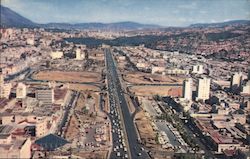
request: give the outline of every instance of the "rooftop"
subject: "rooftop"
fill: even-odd
[[[52,151],[68,143],[70,143],[66,140],[65,139],[53,134],[49,134],[49,135],[43,137],[35,141],[35,145],[36,144],[44,148],[45,150]]]

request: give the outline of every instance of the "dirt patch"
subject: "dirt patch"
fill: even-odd
[[[67,128],[65,135],[66,140],[71,141],[78,136],[79,132],[78,124],[79,126],[79,124],[75,116],[76,115],[73,115],[70,120],[69,125]]]
[[[73,72],[55,71],[41,71],[36,74],[33,75],[33,78],[37,80],[44,80],[53,81],[70,82],[97,82],[101,80],[101,76],[100,73],[88,72]]]
[[[139,132],[140,137],[142,142],[146,147],[151,148],[157,147],[157,144],[155,140],[156,134],[153,129],[153,128],[146,117],[145,116],[144,112],[142,111],[136,114],[135,122],[137,127],[137,128]]]
[[[84,84],[69,84],[69,89],[79,91],[92,91],[99,92],[100,90],[97,86]]]
[[[90,151],[86,152],[86,151],[84,152],[82,151],[78,153],[75,153],[76,156],[79,156],[84,158],[95,159],[106,159],[107,157],[108,151]]]
[[[164,96],[181,97],[182,95],[182,86],[133,86],[129,88],[129,90],[132,94],[133,93],[138,96],[152,96],[157,95]]]
[[[129,110],[131,114],[135,111],[135,107],[130,97],[126,94],[125,93],[126,102],[127,100]]]
[[[123,79],[128,82],[130,83],[137,84],[182,84],[182,83],[185,78],[177,77],[173,76],[161,75],[145,73],[135,72],[137,73],[133,72],[135,73],[127,73],[123,75]]]

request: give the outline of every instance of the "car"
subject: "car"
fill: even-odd
[[[128,154],[125,154],[124,157],[127,158],[128,158]]]
[[[121,156],[120,152],[117,152],[117,155],[118,157]]]
[[[141,153],[139,151],[138,156],[141,156]]]

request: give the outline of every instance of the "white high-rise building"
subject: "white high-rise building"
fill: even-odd
[[[10,83],[3,83],[5,84],[1,84],[0,87],[0,98],[7,98],[8,99],[11,92],[12,84]]]
[[[192,79],[190,78],[186,80],[184,80],[183,85],[183,98],[188,100],[192,100]]]
[[[4,78],[1,67],[0,70],[0,85],[1,87],[4,83]]]
[[[85,59],[85,55],[84,52],[82,52],[80,48],[77,48],[76,51],[76,60],[81,60]]]
[[[16,90],[16,98],[21,99],[26,98],[27,92],[27,88],[25,84],[23,83],[18,83]]]
[[[12,84],[10,83],[5,83],[4,80],[4,76],[2,72],[2,69],[0,69],[0,98],[7,98],[8,99],[11,92]]]
[[[192,73],[201,74],[203,74],[204,70],[203,72],[203,65],[194,65],[192,68]]]
[[[50,54],[51,58],[54,59],[62,58],[63,56],[63,52],[61,51],[52,51]]]
[[[244,94],[250,94],[250,81],[249,79],[245,86],[244,85],[241,93]]]
[[[208,78],[204,77],[205,78],[200,78],[198,81],[197,92],[197,96],[196,100],[205,100],[209,99],[210,88],[211,80],[212,79]]]
[[[237,90],[241,87],[243,74],[241,72],[237,72],[239,73],[235,73],[231,78],[231,80],[230,87],[232,91],[233,91]]]

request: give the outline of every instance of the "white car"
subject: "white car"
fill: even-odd
[[[117,152],[117,155],[118,157],[121,156],[120,152]]]
[[[124,157],[127,158],[128,158],[128,154],[125,154]]]

